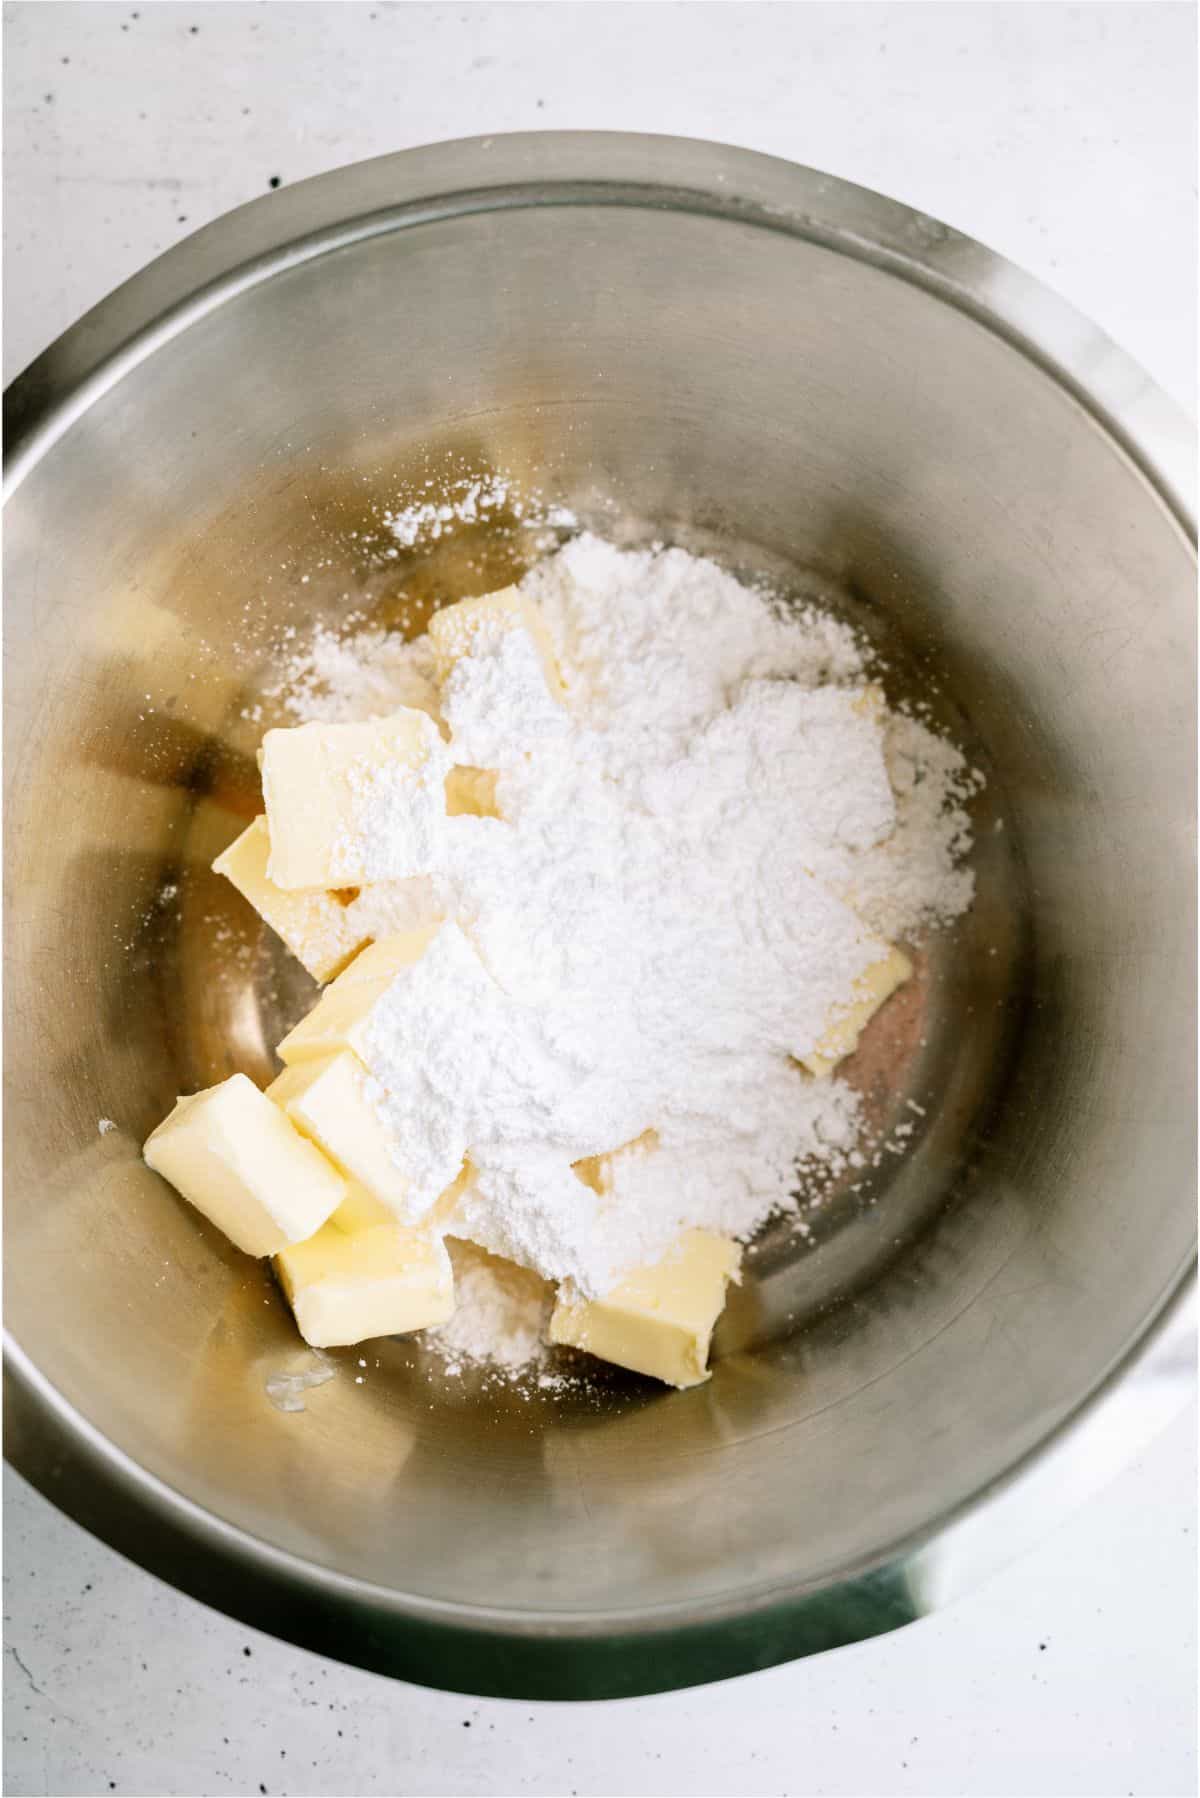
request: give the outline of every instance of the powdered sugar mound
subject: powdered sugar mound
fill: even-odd
[[[970,908],[974,895],[974,873],[960,864],[971,846],[972,832],[966,801],[983,787],[983,776],[971,768],[958,748],[913,717],[892,713],[885,724],[885,759],[896,808],[896,827],[891,836],[847,864],[842,875],[831,883],[875,931],[892,940],[948,922]]]
[[[426,1333],[426,1342],[444,1358],[447,1373],[459,1373],[463,1364],[492,1363],[515,1371],[529,1365],[539,1355],[553,1301],[553,1290],[537,1274],[492,1256],[472,1244],[451,1239],[448,1244],[454,1271],[456,1308],[448,1322]]]
[[[455,663],[441,689],[441,714],[451,733],[458,762],[489,769],[503,769],[523,761],[527,754],[565,741],[570,729],[568,715],[548,690],[541,657],[529,631],[502,627],[490,630],[485,626],[474,631],[470,641],[470,652]]]
[[[856,1095],[844,1083],[805,1081],[783,1062],[766,1072],[758,1066],[756,1090],[726,1094],[726,1106],[740,1102],[745,1127],[723,1131],[713,1113],[693,1112],[667,1119],[652,1152],[613,1157],[606,1191],[598,1194],[585,1184],[563,1154],[539,1142],[494,1145],[471,1151],[475,1175],[458,1203],[449,1227],[457,1234],[554,1281],[567,1280],[585,1298],[607,1290],[625,1271],[661,1260],[685,1228],[698,1227],[734,1237],[747,1234],[747,1221],[792,1208],[797,1159],[818,1162],[829,1176],[846,1167],[858,1136],[859,1108]]]
[[[264,690],[268,697],[282,698],[285,709],[299,722],[353,722],[388,715],[406,706],[437,715],[438,699],[432,648],[426,636],[407,642],[401,635],[369,626],[346,637],[319,626],[307,647],[289,656],[276,682]]]
[[[349,767],[346,777],[351,797],[350,819],[334,845],[335,868],[340,864],[350,870],[349,877],[369,883],[403,881],[440,868],[446,858],[445,780],[452,764],[435,724],[421,715],[420,759],[365,760]]]
[[[751,859],[767,844],[775,875],[770,884],[801,885],[807,876],[838,889],[849,887],[854,853],[874,848],[893,833],[897,812],[884,754],[883,734],[869,688],[809,688],[790,680],[754,678],[743,683],[728,706],[695,733],[677,760],[660,762],[649,768],[637,787],[642,803],[660,819],[673,815],[694,852],[719,834],[725,859]]]
[[[549,695],[533,641],[522,629],[486,634],[456,664],[441,694],[441,717],[453,762],[497,770],[497,816],[448,819],[435,876],[364,892],[354,905],[446,919],[431,947],[375,1011],[365,1050],[375,1101],[401,1147],[414,1219],[427,1215],[468,1154],[475,1171],[449,1229],[587,1295],[601,1294],[627,1269],[659,1259],[688,1225],[745,1239],[803,1185],[855,1164],[859,1101],[840,1079],[813,1080],[799,1068],[881,946],[958,915],[971,902],[966,801],[978,781],[959,752],[915,720],[888,715],[853,631],[815,606],[788,612],[715,566],[679,550],[623,551],[586,534],[566,545],[521,582],[547,625],[567,682],[565,709]],[[408,698],[432,673],[427,647],[367,631],[338,645],[320,641],[289,701],[296,716],[359,716]],[[655,1151],[617,1159],[602,1192],[585,1185],[571,1164],[618,1149],[654,1130]]]
[[[613,1245],[603,1227],[603,1205],[599,1196],[581,1181],[564,1154],[536,1142],[489,1147],[472,1152],[474,1178],[460,1201],[451,1226],[458,1234],[497,1255],[554,1280],[570,1279],[588,1293],[605,1290],[637,1256],[625,1242],[614,1264]]]
[[[417,930],[443,917],[447,906],[438,879],[432,876],[419,876],[392,881],[379,882],[363,888],[347,908],[348,918],[355,934],[377,941],[393,934]]]
[[[676,740],[721,712],[744,681],[759,676],[785,677],[808,687],[862,678],[863,656],[852,630],[829,615],[811,608],[785,613],[713,563],[679,550],[625,551],[585,533],[531,571],[520,585],[542,610],[570,676],[572,701],[598,731],[617,732],[608,752],[613,760],[632,766],[645,758],[644,738]]]

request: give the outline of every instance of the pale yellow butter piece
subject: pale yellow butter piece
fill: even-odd
[[[386,1207],[363,1186],[351,1179],[347,1198],[329,1221],[345,1232],[352,1234],[380,1223],[397,1221],[395,1212]],[[446,1233],[458,1200],[469,1181],[472,1171],[465,1163],[462,1171],[420,1219],[419,1229],[427,1235],[442,1235]]]
[[[316,1147],[300,1135],[283,1113],[244,1074],[236,1074],[219,1085],[178,1100],[174,1110],[146,1141],[143,1158],[246,1253],[256,1256],[272,1255],[289,1243],[307,1238],[320,1228],[347,1196],[345,1180]]]
[[[303,1338],[314,1348],[345,1346],[385,1335],[398,1334],[445,1322],[454,1310],[453,1276],[447,1249],[439,1237],[392,1222],[348,1233],[331,1222],[309,1239],[283,1249],[275,1256],[274,1266]]]
[[[371,1013],[399,973],[419,961],[441,926],[435,923],[421,929],[397,933],[369,946],[326,988],[314,1009],[281,1041],[276,1052],[287,1066],[350,1049],[362,1058]]]
[[[454,665],[462,656],[470,654],[475,644],[510,630],[525,629],[537,647],[549,692],[561,703],[564,699],[563,684],[551,636],[537,607],[513,585],[491,594],[463,600],[435,612],[429,622],[428,633],[434,648],[436,673],[440,682],[444,682]]]
[[[445,813],[444,781],[449,759],[435,723],[423,710],[405,709],[366,723],[312,724],[266,732],[260,757],[263,793],[270,837],[269,879],[285,891],[318,889],[326,891],[421,875],[437,865]]]
[[[605,1298],[571,1303],[560,1297],[552,1314],[548,1335],[550,1342],[580,1348],[608,1361],[684,1389],[708,1379],[707,1357],[712,1330],[724,1304],[726,1283],[736,1276],[740,1260],[738,1244],[703,1230],[685,1231],[675,1249],[658,1264],[631,1272]]]
[[[348,1196],[329,1221],[347,1233],[354,1233],[382,1222],[397,1221],[395,1212],[383,1204],[364,1185],[350,1179]],[[459,1198],[469,1183],[474,1172],[468,1161],[454,1181],[437,1199],[420,1221],[420,1228],[428,1234],[443,1234],[447,1231]]]
[[[882,687],[876,683],[869,683],[859,691],[852,705],[854,712],[878,724],[883,724],[886,716],[886,699]]]
[[[496,802],[497,775],[495,771],[460,765],[452,768],[445,779],[446,808],[449,817],[466,815],[498,817]]]
[[[475,1178],[475,1170],[469,1159],[464,1159],[462,1167],[452,1183],[442,1192],[422,1221],[423,1228],[444,1233],[449,1232],[459,1200],[472,1184]]]
[[[586,1157],[572,1164],[578,1178],[601,1197],[612,1191],[615,1178],[622,1164],[631,1159],[640,1159],[658,1147],[657,1131],[651,1129],[644,1132],[637,1138],[615,1150],[599,1155]]]
[[[347,1196],[331,1217],[330,1223],[345,1233],[352,1234],[380,1225],[397,1221],[395,1213],[374,1196],[370,1190],[351,1178],[347,1183]]]
[[[322,984],[335,976],[371,937],[356,920],[346,899],[331,891],[284,891],[267,876],[270,841],[266,816],[260,816],[212,863],[214,871],[228,878],[315,979]]]
[[[867,967],[854,983],[852,998],[829,1023],[820,1041],[812,1051],[797,1058],[806,1069],[818,1078],[828,1076],[836,1065],[853,1051],[866,1024],[892,994],[912,976],[913,968],[908,958],[900,949],[880,943],[880,957]]]
[[[267,1096],[279,1104],[299,1131],[316,1143],[357,1190],[347,1202],[360,1222],[384,1222],[401,1212],[407,1184],[400,1161],[398,1144],[371,1102],[366,1091],[367,1074],[357,1056],[347,1049],[327,1057],[303,1060],[286,1067],[267,1089]]]

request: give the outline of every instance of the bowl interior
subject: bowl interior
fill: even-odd
[[[312,255],[224,297],[100,392],[29,470],[8,506],[8,1312],[16,1339],[91,1426],[192,1501],[273,1546],[378,1586],[468,1608],[565,1617],[646,1614],[822,1585],[876,1560],[1005,1473],[1093,1389],[1153,1317],[1191,1253],[1190,874],[1191,555],[1183,532],[1133,462],[1052,375],[980,321],[867,262],[772,228],[629,196],[623,204],[463,206]],[[539,550],[539,534],[511,516],[392,557],[380,509],[497,470],[630,541],[662,536],[793,588],[813,569],[891,652],[899,690],[919,684],[989,777],[976,811],[978,906],[928,957],[913,1008],[857,1073],[880,1111],[915,1097],[926,1113],[911,1155],[829,1204],[813,1250],[770,1230],[722,1330],[712,1383],[681,1395],[613,1375],[563,1403],[466,1379],[447,1383],[412,1341],[376,1344],[361,1386],[353,1351],[298,1415],[271,1407],[266,1377],[306,1363],[274,1287],[142,1166],[139,1147],[176,1095],[239,1068],[264,1077],[273,1044],[310,992],[207,865],[258,806],[253,708],[286,634],[357,609],[386,621],[507,580]]]

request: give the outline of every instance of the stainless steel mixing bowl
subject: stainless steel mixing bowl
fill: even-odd
[[[1063,305],[988,252],[921,215],[822,175],[736,150],[665,139],[537,134],[445,145],[350,168],[254,204],[191,238],[97,308],[23,374],[8,395],[8,1455],[59,1505],[148,1568],[256,1625],[387,1673],[482,1692],[590,1696],[666,1688],[771,1663],[908,1622],[1018,1547],[1136,1447],[1189,1383],[1187,1276],[1193,1253],[1191,432],[1138,370]],[[901,1072],[926,1112],[913,1153],[868,1195],[837,1195],[813,1253],[770,1233],[723,1331],[712,1383],[682,1395],[615,1378],[565,1402],[443,1381],[411,1342],[379,1344],[361,1386],[350,1354],[299,1415],[271,1408],[265,1377],[306,1363],[272,1286],[141,1165],[138,1146],[176,1094],[241,1066],[260,1076],[300,987],[206,864],[256,806],[253,703],[271,647],[291,625],[499,584],[530,548],[515,525],[389,557],[379,507],[496,468],[626,532],[654,530],[783,579],[812,566],[842,582],[861,621],[883,631],[986,763],[976,912],[930,960]]]

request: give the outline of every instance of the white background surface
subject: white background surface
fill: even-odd
[[[162,249],[234,204],[345,161],[445,137],[545,127],[638,129],[722,138],[808,162],[890,193],[981,238],[1057,288],[1107,329],[1191,409],[1195,368],[1195,15],[1190,5],[623,5],[139,4],[6,6],[6,379],[97,299]],[[894,1636],[703,1691],[597,1707],[511,1704],[429,1693],[331,1664],[241,1628],[160,1585],[69,1524],[12,1474],[6,1474],[6,1792],[24,1794],[425,1793],[1032,1794],[1183,1794],[1195,1791],[1195,1424],[1187,1417],[1068,1528],[968,1602]]]

